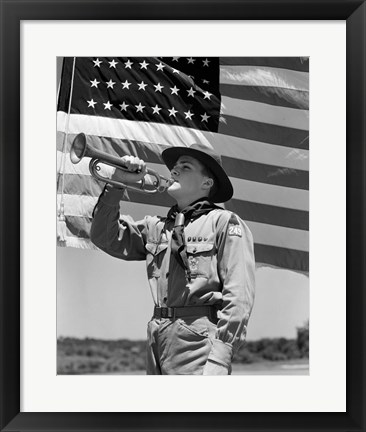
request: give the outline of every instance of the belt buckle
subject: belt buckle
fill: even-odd
[[[163,307],[162,309],[161,307],[161,317],[164,318],[168,318],[172,317],[172,312],[173,312],[172,308],[167,307]]]

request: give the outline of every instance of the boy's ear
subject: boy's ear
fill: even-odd
[[[212,178],[207,177],[203,183],[206,186],[211,188],[212,187],[214,182]]]

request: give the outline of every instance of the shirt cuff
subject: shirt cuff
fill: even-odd
[[[208,359],[220,364],[228,368],[230,368],[233,351],[232,345],[225,343],[218,339],[214,339],[213,341],[213,345],[210,353]]]
[[[125,189],[113,187],[112,185],[107,184],[104,189],[103,193],[100,198],[100,202],[101,201],[105,204],[111,206],[119,206],[119,203],[123,198],[125,191]]]

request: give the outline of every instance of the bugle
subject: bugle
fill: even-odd
[[[125,188],[136,191],[149,194],[153,194],[157,192],[163,192],[171,185],[173,181],[164,177],[152,169],[148,168],[145,176],[141,181],[133,185],[129,184],[125,184],[117,180],[105,177],[99,173],[100,169],[100,163],[110,166],[127,173],[131,173],[123,164],[120,158],[95,149],[88,144],[84,133],[79,133],[74,139],[70,151],[70,158],[72,163],[75,164],[79,163],[84,157],[90,157],[89,170],[92,176],[97,179],[121,188]],[[152,177],[152,180],[144,178],[148,176]]]

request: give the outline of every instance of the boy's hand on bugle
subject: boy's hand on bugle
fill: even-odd
[[[146,174],[147,168],[145,162],[137,157],[132,156],[126,155],[120,158],[123,165],[123,169],[115,168],[113,173],[111,177],[112,180],[124,183],[136,183],[143,179]]]

